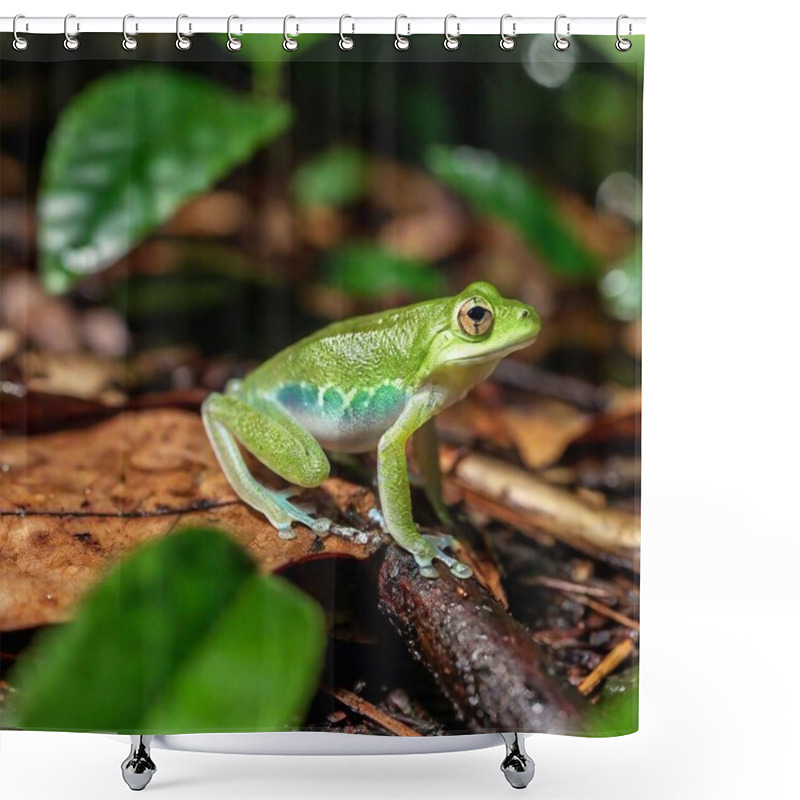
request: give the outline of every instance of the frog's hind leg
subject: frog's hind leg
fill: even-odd
[[[226,477],[238,496],[249,505],[264,514],[278,530],[281,538],[295,538],[291,528],[292,522],[300,522],[319,534],[327,533],[331,528],[332,522],[325,518],[315,519],[304,510],[289,502],[288,497],[293,491],[275,491],[264,486],[253,477],[237,444],[237,440],[260,461],[271,470],[291,483],[306,487],[316,487],[329,475],[329,462],[317,441],[277,406],[269,405],[257,410],[238,397],[238,385],[226,387],[226,394],[212,393],[202,404],[202,418],[214,451]]]
[[[453,526],[453,521],[442,495],[442,482],[439,458],[438,438],[436,428],[435,418],[431,418],[412,434],[412,448],[417,466],[421,474],[423,488],[429,501],[441,522],[448,526]]]

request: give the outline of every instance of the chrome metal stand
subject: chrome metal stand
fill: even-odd
[[[523,735],[518,733],[501,733],[506,745],[506,756],[501,765],[501,769],[510,785],[518,790],[526,787],[534,777],[535,769],[535,764],[525,751]]]
[[[130,753],[121,766],[123,778],[127,784],[132,790],[139,791],[145,788],[149,783],[157,768],[150,755],[150,745],[154,735],[131,735],[131,748]]]

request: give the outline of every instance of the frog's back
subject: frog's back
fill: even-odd
[[[357,452],[374,448],[379,438],[398,418],[415,386],[416,377],[427,348],[433,322],[433,308],[421,305],[342,321],[327,326],[284,350],[259,367],[245,379],[244,390],[250,402],[256,406],[265,401],[277,403],[318,440],[324,448],[346,452]]]

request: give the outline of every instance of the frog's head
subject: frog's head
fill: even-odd
[[[449,324],[438,348],[437,358],[440,364],[461,365],[496,363],[507,354],[532,344],[541,329],[541,319],[533,307],[516,300],[503,298],[494,286],[483,281],[472,283],[456,296],[445,301],[449,318]]]

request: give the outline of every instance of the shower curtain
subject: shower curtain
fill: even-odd
[[[306,33],[288,50],[281,35],[250,35],[226,48],[226,35],[194,35],[189,49],[175,48],[175,36],[149,35],[128,50],[114,34],[83,34],[73,49],[57,36],[32,36],[25,51],[0,42],[0,430],[0,610],[3,728],[134,733],[302,730],[408,736],[520,731],[605,736],[636,731],[638,686],[642,36],[621,52],[614,36],[574,36],[563,50],[547,35],[519,35],[506,50],[495,36],[465,36],[456,50],[443,47],[441,36],[411,36],[404,50],[389,36],[355,36],[349,50],[335,36]]]

